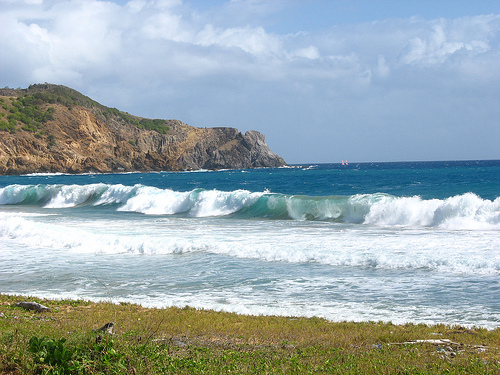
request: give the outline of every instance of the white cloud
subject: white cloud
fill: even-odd
[[[219,74],[224,74],[226,64],[235,70],[241,62],[241,74],[249,74],[248,63],[237,50],[242,51],[257,60],[252,60],[254,71],[269,72],[276,68],[276,77],[287,77],[286,68],[295,76],[299,68],[302,76],[320,76],[331,79],[359,79],[360,75],[366,76],[371,72],[381,78],[387,78],[390,71],[398,68],[399,63],[430,67],[444,63],[453,57],[464,59],[486,53],[491,50],[490,34],[498,29],[498,17],[493,16],[454,20],[438,20],[434,21],[410,20],[405,24],[399,20],[392,23],[355,25],[331,30],[326,38],[322,34],[299,33],[295,35],[274,35],[257,26],[227,27],[214,25],[199,16],[196,21],[182,14],[185,10],[180,0],[150,2],[134,0],[123,6],[101,1],[61,2],[38,8],[38,16],[33,18],[33,9],[22,7],[3,16],[10,23],[16,24],[15,34],[20,46],[30,45],[29,53],[44,57],[38,61],[38,72],[51,72],[47,79],[55,79],[58,72],[74,71],[77,75],[89,70],[111,71],[119,58],[135,64],[137,69],[149,70],[148,65],[157,66],[148,56],[158,56],[163,51],[174,58],[166,63],[179,65],[168,68],[188,73],[191,68],[199,73],[207,65],[207,74],[215,74],[214,67],[220,67]],[[230,7],[266,8],[262,1],[232,2]],[[14,56],[25,58],[24,48],[15,48],[11,43],[8,47]],[[174,56],[181,56],[191,61],[184,63]],[[211,55],[206,48],[215,48],[219,51]],[[309,60],[312,64],[304,65],[301,59]],[[393,36],[396,27],[399,38]],[[474,73],[467,62],[468,72]],[[141,51],[142,56],[137,56],[137,51]],[[44,79],[39,73],[37,78]]]
[[[272,36],[266,33],[264,29],[260,27],[256,28],[249,27],[231,28],[221,29],[223,28],[216,28],[209,23],[193,40],[194,44],[205,46],[217,46],[225,48],[239,48],[244,51],[255,56],[266,55],[273,55],[280,54],[281,50],[281,44],[278,38]]]
[[[484,29],[488,23],[497,21],[499,20],[494,18],[486,19],[481,17],[485,23],[478,23],[476,19],[471,19],[470,22],[452,22],[442,19],[431,23],[431,25],[425,25],[427,30],[422,30],[423,36],[416,36],[410,39],[407,47],[401,59],[403,63],[408,64],[434,65],[443,63],[457,53],[464,53],[468,55],[477,55],[486,52],[490,50],[488,30]],[[463,29],[472,29],[471,35],[466,35]],[[483,39],[472,39],[477,35]]]
[[[286,2],[242,1],[232,2],[206,12],[194,11],[179,0],[154,1],[132,0],[121,6],[111,2],[93,0],[89,1],[49,1],[37,4],[7,3],[0,15],[1,40],[0,75],[5,80],[2,85],[21,86],[46,81],[72,86],[109,105],[142,115],[157,117],[175,117],[198,126],[226,125],[244,128],[259,128],[262,122],[269,124],[270,129],[259,129],[271,135],[293,128],[293,121],[308,121],[312,118],[319,133],[340,121],[355,126],[374,126],[377,119],[384,118],[384,126],[394,131],[396,119],[412,129],[409,133],[418,134],[416,127],[425,135],[435,119],[447,117],[426,98],[443,101],[442,108],[464,107],[464,100],[479,92],[489,98],[478,105],[484,112],[497,114],[490,103],[498,99],[500,48],[500,15],[494,15],[432,20],[413,19],[391,19],[370,23],[335,26],[328,30],[281,35],[269,32],[257,22],[261,17],[268,17],[286,6]],[[423,111],[432,111],[437,115],[421,125],[417,120]],[[359,144],[369,144],[371,132],[358,130]],[[447,118],[457,121],[473,121],[465,112],[458,118],[450,111]],[[309,148],[322,152],[321,139],[320,145]],[[301,138],[298,128],[296,138]]]
[[[189,34],[182,31],[181,28],[181,16],[165,13],[161,13],[152,16],[144,22],[143,31],[145,36],[152,39],[163,39],[181,42],[190,40]]]
[[[313,60],[321,58],[317,47],[311,45],[305,48],[301,48],[296,50],[291,51],[291,53],[289,53],[289,57],[292,58],[298,57],[299,58],[304,58]]]
[[[386,63],[386,61],[383,55],[379,55],[378,58],[378,62],[376,70],[377,75],[382,78],[386,78],[388,77],[390,73],[390,69]]]

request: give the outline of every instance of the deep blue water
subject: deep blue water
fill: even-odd
[[[15,184],[89,184],[100,182],[107,184],[123,184],[127,185],[140,184],[178,191],[186,191],[198,188],[228,191],[242,189],[258,192],[268,190],[274,193],[321,196],[385,193],[397,196],[409,196],[418,195],[425,199],[437,198],[441,199],[456,195],[472,192],[485,199],[493,200],[500,195],[500,161],[496,160],[483,161],[408,162],[375,163],[327,164],[295,165],[290,168],[245,170],[229,170],[223,171],[140,173],[122,174],[51,175],[15,176],[0,176],[0,187]]]

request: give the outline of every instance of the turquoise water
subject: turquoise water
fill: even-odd
[[[148,306],[190,306],[250,314],[274,314],[296,316],[320,316],[335,321],[347,320],[439,323],[497,327],[500,321],[500,163],[495,161],[454,162],[319,164],[273,169],[114,174],[0,176],[0,292],[58,298],[108,299],[108,289],[115,301],[135,302]]]

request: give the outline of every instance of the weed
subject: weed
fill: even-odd
[[[33,335],[29,342],[29,351],[35,355],[35,362],[42,363],[48,365],[53,366],[52,373],[55,374],[70,374],[75,368],[71,361],[74,354],[74,349],[70,349],[65,346],[66,339],[63,338],[59,340],[49,339],[46,337],[39,338]]]

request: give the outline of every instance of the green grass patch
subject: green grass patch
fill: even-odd
[[[230,373],[245,374],[491,374],[500,372],[500,329],[491,330],[440,325],[431,326],[410,324],[400,325],[379,322],[359,323],[348,322],[334,323],[318,318],[303,318],[264,316],[249,316],[189,308],[150,309],[127,303],[117,304],[82,301],[51,301],[15,296],[0,295],[0,373],[31,374],[222,374]],[[14,304],[24,300],[37,301],[50,308],[52,312],[38,313],[24,310]],[[107,322],[115,322],[114,335],[99,331],[94,331]],[[438,345],[427,342],[417,343],[413,340],[449,339],[450,345]]]

